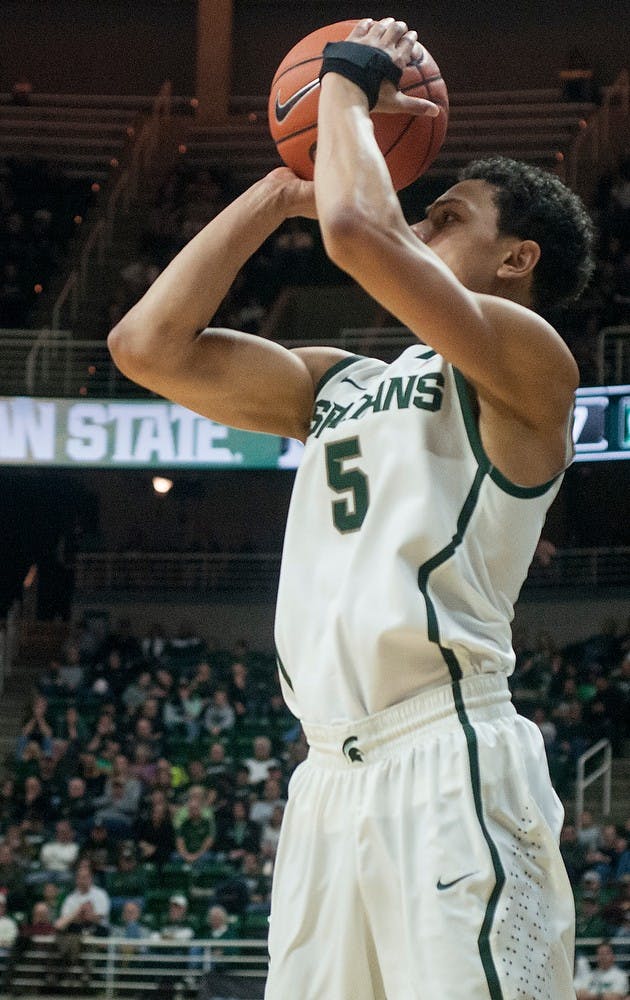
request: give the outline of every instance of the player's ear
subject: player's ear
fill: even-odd
[[[541,252],[539,244],[532,240],[521,240],[513,243],[507,252],[505,257],[498,270],[497,276],[505,279],[526,277],[533,271],[540,258]]]

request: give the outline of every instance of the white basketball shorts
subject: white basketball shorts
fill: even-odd
[[[514,711],[503,675],[477,675],[428,692],[356,723],[328,726],[303,724],[310,746],[308,758],[293,774],[279,845],[273,887],[269,942],[270,964],[265,1000],[573,1000],[574,909],[572,893],[557,844],[564,811],[551,785],[541,736],[537,727]]]

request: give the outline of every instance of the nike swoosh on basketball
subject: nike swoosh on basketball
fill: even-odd
[[[437,883],[437,887],[438,891],[443,891],[450,888],[459,882],[477,873],[471,872],[457,878],[449,882],[443,883],[440,877]]]
[[[306,84],[293,94],[286,102],[282,103],[279,98],[279,94],[276,94],[275,109],[276,120],[280,123],[284,120],[296,105],[313,89],[320,83],[318,78]]]

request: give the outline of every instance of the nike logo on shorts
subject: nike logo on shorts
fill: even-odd
[[[440,877],[437,883],[437,887],[438,891],[443,891],[448,889],[455,885],[459,882],[477,873],[475,872],[471,872],[457,878],[449,882],[443,883]]]
[[[279,94],[276,94],[275,109],[275,114],[276,120],[280,123],[284,120],[296,105],[312,90],[319,85],[319,78],[318,78],[306,84],[293,94],[286,102],[282,103],[279,98]]]

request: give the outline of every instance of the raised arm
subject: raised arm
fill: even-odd
[[[548,324],[528,308],[521,291],[529,289],[540,250],[534,242],[507,236],[497,240],[497,232],[483,229],[475,202],[439,207],[439,200],[423,226],[407,226],[383,157],[376,143],[365,93],[354,83],[333,71],[322,78],[318,126],[318,143],[315,173],[316,202],[325,246],[330,257],[416,334],[459,369],[475,387],[479,395],[535,427],[548,426],[549,419],[565,423],[577,381],[577,368],[566,346]],[[366,21],[354,29],[348,40],[381,48],[401,67],[412,61],[416,36],[392,18],[377,22]],[[382,83],[377,110],[393,111],[402,97],[387,80]],[[474,235],[474,251],[465,258],[450,234]],[[436,246],[448,234],[452,250],[436,252],[427,243]],[[416,113],[427,113],[420,104]],[[510,289],[506,298],[499,289]]]
[[[289,351],[269,341],[237,331],[206,328],[242,266],[283,220],[292,215],[314,215],[313,185],[298,180],[288,169],[279,168],[252,186],[221,213],[181,251],[109,335],[108,345],[116,365],[131,379],[161,395],[223,424],[305,440],[311,415],[314,379],[320,368],[334,363],[340,352],[333,349],[313,360],[299,352]]]

